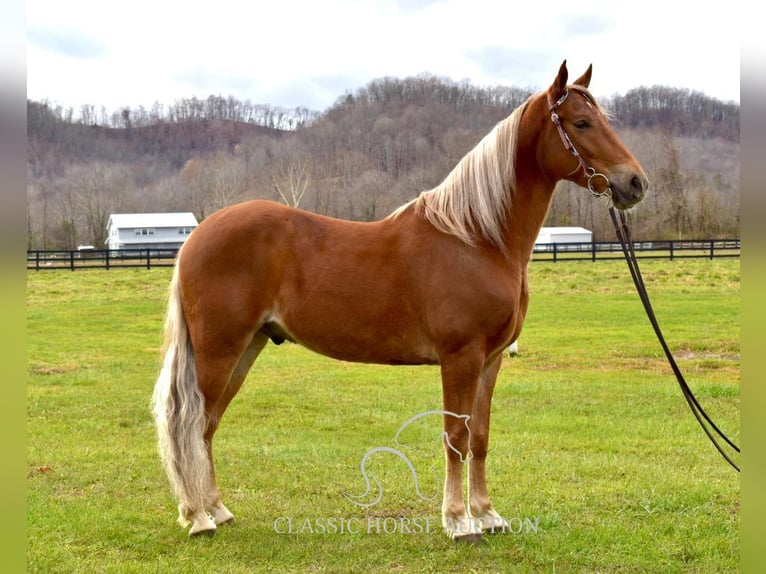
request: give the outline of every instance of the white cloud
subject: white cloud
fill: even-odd
[[[139,0],[121,5],[83,0],[28,0],[28,96],[77,106],[85,102],[110,108],[172,102],[177,98],[214,94],[231,95],[258,103],[324,109],[342,94],[381,76],[406,76],[426,72],[483,85],[506,84],[543,89],[554,76],[560,61],[567,57],[572,74],[579,74],[591,61],[594,65],[593,91],[604,96],[643,85],[661,84],[698,90],[718,98],[739,100],[739,47],[737,6],[728,5],[726,11],[688,10],[687,4],[649,1],[631,6],[602,2],[580,3],[549,1],[523,4],[493,0],[390,0],[285,0],[274,2],[223,0],[208,4]]]

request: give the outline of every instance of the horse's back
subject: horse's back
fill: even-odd
[[[384,221],[368,223],[339,220],[267,201],[256,200],[222,209],[205,219],[189,238],[179,259],[183,290],[192,314],[203,305],[205,322],[245,330],[262,330],[276,341],[291,339],[325,354],[339,358],[372,362],[434,362],[436,358],[432,347],[424,342],[426,337],[417,326],[423,324],[422,306],[408,305],[418,288],[415,270],[401,255],[408,241],[396,222]]]

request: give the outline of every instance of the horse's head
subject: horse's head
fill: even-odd
[[[561,66],[554,82],[542,96],[547,102],[549,119],[546,123],[538,150],[538,158],[548,173],[559,179],[567,179],[589,189],[598,196],[608,191],[615,206],[620,209],[628,209],[643,199],[649,182],[642,168],[631,153],[620,140],[611,126],[607,115],[600,107],[587,89],[591,78],[592,66],[571,85],[567,85],[568,73],[565,61]]]

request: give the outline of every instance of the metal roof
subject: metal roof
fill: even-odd
[[[553,235],[558,234],[575,234],[573,233],[583,234],[587,233],[588,234],[592,233],[591,231],[585,228],[581,227],[570,227],[564,226],[558,227],[542,227],[539,233],[540,235],[547,234]]]
[[[196,227],[198,223],[192,211],[171,213],[140,213],[118,214],[111,214],[107,225],[107,229],[114,227],[121,229],[142,228],[192,227]]]

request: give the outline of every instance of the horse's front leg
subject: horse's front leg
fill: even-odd
[[[464,504],[463,491],[464,464],[471,459],[469,423],[484,358],[476,351],[464,350],[441,359],[444,417],[444,442],[446,462],[446,471],[442,509],[442,522],[446,532],[453,539],[473,542],[481,539],[482,533],[481,528],[469,515]]]
[[[493,508],[488,492],[486,477],[486,458],[488,449],[491,403],[495,384],[502,360],[500,355],[495,359],[487,364],[482,372],[475,398],[470,423],[470,446],[472,457],[469,466],[469,505],[471,517],[483,532],[501,532],[507,530],[507,522]]]

